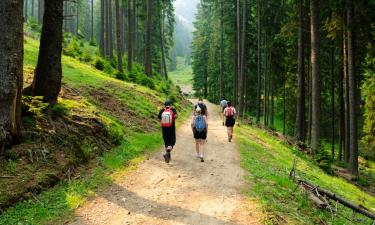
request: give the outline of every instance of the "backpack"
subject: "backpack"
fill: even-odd
[[[233,107],[227,107],[225,112],[225,116],[230,118],[231,117],[235,116],[234,115],[234,112]]]
[[[172,109],[168,107],[167,109],[166,107],[161,115],[161,126],[164,127],[171,127],[173,124],[174,117],[174,113]]]
[[[194,127],[197,132],[201,132],[205,130],[206,128],[206,121],[204,116],[196,116],[194,119]]]

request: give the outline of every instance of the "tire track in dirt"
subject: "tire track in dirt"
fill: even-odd
[[[201,163],[199,159],[195,158],[195,148],[190,125],[190,118],[178,129],[176,146],[172,154],[172,160],[170,164],[166,164],[162,159],[162,151],[158,152],[139,165],[137,169],[129,173],[124,177],[116,181],[107,189],[101,192],[76,211],[74,220],[70,225],[121,224],[148,224],[152,225],[161,224],[201,224],[208,225],[227,224],[231,225],[254,224],[262,224],[264,216],[260,205],[254,200],[246,198],[240,193],[246,185],[243,180],[244,172],[240,166],[240,159],[235,140],[228,144],[226,136],[226,130],[223,126],[219,114],[219,107],[208,103],[209,121],[208,141],[205,147],[205,162]],[[247,188],[251,184],[246,184]]]

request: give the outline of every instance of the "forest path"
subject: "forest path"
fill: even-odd
[[[195,224],[213,225],[226,224],[236,225],[249,224],[262,224],[263,214],[258,203],[245,197],[241,193],[245,185],[243,178],[245,173],[240,166],[240,157],[236,147],[236,141],[228,143],[226,136],[226,129],[222,125],[218,106],[207,103],[209,115],[209,126],[208,141],[205,146],[205,160],[203,164],[195,155],[195,147],[190,126],[190,119],[184,122],[177,132],[177,141],[170,164],[165,163],[162,157],[163,149],[139,165],[137,169],[128,173],[122,178],[114,182],[107,190],[100,192],[92,199],[76,211],[76,218],[72,225],[115,224],[146,224],[150,225],[163,224]],[[247,188],[252,184],[246,184]]]

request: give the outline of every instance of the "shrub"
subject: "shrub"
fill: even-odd
[[[105,70],[104,69],[104,65],[105,63],[103,59],[99,57],[97,57],[94,62],[93,65],[95,68],[101,71]]]
[[[63,54],[74,58],[79,58],[81,57],[83,53],[81,49],[80,45],[76,39],[75,38],[71,38],[69,42],[66,47],[63,48]]]
[[[60,117],[64,116],[69,114],[69,110],[65,105],[61,104],[57,103],[59,104],[55,104],[52,108],[52,112],[53,116]]]
[[[326,151],[325,151],[323,147],[319,147],[317,153],[315,157],[316,162],[317,162],[319,167],[323,169],[323,170],[329,174],[333,174],[332,165],[332,160],[330,154]]]

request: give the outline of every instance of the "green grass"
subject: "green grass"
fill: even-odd
[[[193,74],[191,65],[186,65],[184,62],[184,58],[180,57],[178,57],[177,60],[177,68],[175,71],[169,72],[169,76],[175,84],[181,87],[182,86],[190,85],[192,84]]]
[[[332,219],[329,211],[316,209],[303,192],[299,190],[295,192],[296,183],[288,179],[289,172],[292,167],[294,157],[297,157],[297,175],[315,184],[332,191],[339,195],[373,210],[375,210],[375,197],[368,194],[362,191],[357,187],[338,177],[328,175],[306,156],[300,152],[289,147],[277,139],[271,136],[265,131],[252,127],[242,126],[236,129],[237,138],[242,157],[242,165],[248,172],[247,180],[248,178],[253,185],[247,192],[248,195],[258,198],[263,202],[265,210],[273,214],[286,219],[288,224],[321,224],[320,220],[326,221],[330,224],[353,224],[339,216]],[[351,216],[351,210],[339,210],[350,218]],[[271,219],[267,223],[277,223]],[[370,223],[369,219],[366,222]],[[356,223],[361,225],[361,222]]]
[[[54,187],[37,195],[35,199],[27,200],[17,203],[0,215],[0,225],[7,224],[59,224],[73,216],[72,211],[84,203],[87,198],[94,195],[98,188],[104,188],[112,182],[119,174],[123,174],[133,166],[144,160],[146,156],[159,149],[162,144],[161,134],[157,132],[135,132],[127,127],[117,118],[109,112],[99,107],[92,101],[89,91],[94,89],[112,95],[131,110],[146,119],[156,115],[164,99],[168,97],[167,94],[160,93],[142,86],[114,79],[113,75],[100,71],[91,66],[71,57],[62,56],[63,81],[67,86],[75,88],[82,95],[82,100],[59,99],[59,103],[53,110],[58,113],[69,115],[72,110],[83,109],[86,113],[98,116],[105,126],[110,136],[120,144],[93,161],[91,169],[83,173],[79,179],[70,181],[63,181]],[[39,44],[37,40],[25,37],[25,45],[24,64],[29,72],[36,66]],[[190,112],[190,107],[186,107],[180,114],[179,122],[187,119]],[[10,160],[4,168],[10,172],[14,169],[14,163]],[[90,143],[84,142],[87,155],[91,154]],[[155,121],[149,126],[159,126]]]

